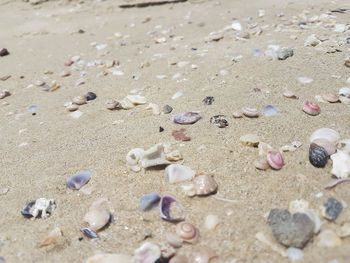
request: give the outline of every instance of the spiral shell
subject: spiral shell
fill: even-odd
[[[215,180],[211,177],[207,175],[198,175],[200,176],[196,176],[193,181],[194,183],[194,188],[196,192],[197,195],[208,195],[213,193],[217,191],[218,186]]]
[[[176,234],[185,242],[193,244],[197,243],[199,239],[199,230],[193,225],[189,223],[185,222],[181,222],[176,225]]]
[[[309,151],[309,160],[312,165],[318,168],[326,167],[325,166],[327,162],[328,156],[328,155],[327,151],[322,147],[314,143],[313,142],[310,146]]]
[[[309,115],[314,116],[318,115],[320,112],[320,107],[316,104],[312,102],[306,101],[304,105],[303,106],[302,110]]]

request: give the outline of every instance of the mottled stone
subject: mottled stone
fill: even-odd
[[[329,198],[325,204],[324,202],[325,212],[325,217],[330,220],[334,220],[338,218],[339,215],[342,211],[343,207],[341,203],[335,199],[333,198]]]

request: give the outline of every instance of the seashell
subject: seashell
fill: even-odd
[[[193,124],[197,122],[202,117],[196,112],[186,112],[178,114],[173,117],[173,121],[176,123],[185,125],[189,124]]]
[[[159,202],[160,198],[160,197],[157,193],[153,192],[148,194],[147,194],[141,197],[139,203],[139,210],[141,211],[145,211],[150,209]]]
[[[81,228],[80,231],[85,235],[90,238],[98,238],[98,236],[96,232],[89,228]]]
[[[175,150],[171,152],[166,154],[166,160],[173,162],[178,161],[183,159],[182,154],[179,152],[181,151]]]
[[[339,95],[338,95],[334,93],[325,93],[327,94],[322,94],[322,98],[327,101],[331,103],[334,103],[339,101]]]
[[[213,96],[207,96],[207,97],[203,99],[204,104],[207,105],[211,105],[215,100]]]
[[[314,233],[317,234],[319,232],[322,225],[321,221],[316,211],[314,210],[308,209],[303,212],[314,222]]]
[[[321,147],[325,149],[328,155],[329,156],[335,153],[336,152],[336,148],[335,144],[325,139],[319,138],[321,139],[316,139],[313,141],[313,145],[314,144]]]
[[[60,73],[60,77],[66,77],[71,75],[70,71],[66,70],[64,70]]]
[[[350,95],[350,88],[346,87],[342,87],[344,88],[340,88],[338,92],[339,95],[348,96]],[[350,81],[349,82],[350,84]]]
[[[199,240],[199,230],[193,225],[189,223],[185,222],[181,222],[176,225],[176,234],[185,242],[193,244],[197,243]]]
[[[35,81],[34,85],[39,87],[40,86],[46,85],[45,84],[45,82],[40,80],[36,80],[38,81]]]
[[[345,153],[350,154],[350,139],[345,139],[347,140],[342,140],[339,142],[338,142],[336,146],[337,146],[338,150],[342,150]]]
[[[139,162],[143,156],[145,152],[144,149],[140,148],[134,148],[128,153],[126,157],[126,161],[127,167],[133,171],[137,172],[140,171],[141,168],[138,165]]]
[[[348,222],[346,223],[336,230],[336,234],[340,237],[342,238],[349,237],[350,235],[350,223]]]
[[[298,95],[297,97],[296,95],[293,91],[287,90],[288,91],[284,91],[283,94],[284,97],[294,99],[298,99]]]
[[[165,159],[164,146],[164,145],[160,143],[161,144],[157,144],[144,152],[140,160],[141,164],[142,167],[145,168],[154,167],[152,166],[167,165],[171,163]]]
[[[261,156],[265,158],[266,158],[268,152],[274,149],[273,148],[273,147],[266,143],[262,142],[260,142],[258,146],[259,154],[259,156]]]
[[[213,231],[211,230],[215,230],[216,227],[219,223],[219,217],[217,216],[218,215],[208,214],[205,219],[205,220],[204,224],[207,229]]]
[[[156,104],[152,103],[148,103],[150,104],[146,107],[146,111],[147,110],[151,109],[153,114],[155,115],[159,115],[160,113],[160,107]]]
[[[309,160],[311,164],[315,167],[320,168],[324,168],[327,163],[328,158],[328,154],[326,150],[324,148],[313,143],[311,143],[309,150]]]
[[[163,196],[160,201],[160,214],[161,218],[167,221],[174,222],[180,221],[184,220],[185,217],[182,206],[172,197],[170,196]]]
[[[263,110],[263,115],[268,117],[273,116],[279,113],[280,111],[280,109],[272,105],[267,105]]]
[[[134,251],[134,255],[131,262],[134,263],[148,263],[155,262],[159,259],[161,255],[161,251],[159,247],[149,242],[147,242],[143,244],[138,248]]]
[[[260,170],[268,170],[266,169],[270,168],[270,166],[268,162],[267,163],[267,158],[263,158],[265,157],[258,159],[254,161],[254,164],[255,168],[259,169]]]
[[[315,141],[317,139],[325,139],[334,144],[335,144],[340,140],[340,136],[338,132],[332,129],[326,128],[321,128],[317,130],[311,135],[310,140],[311,143]]]
[[[71,112],[75,111],[79,109],[78,105],[74,104],[68,104],[70,105],[66,106],[66,109]]]
[[[185,257],[181,255],[176,255],[170,259],[169,263],[189,263],[189,262],[186,257]]]
[[[134,108],[135,106],[129,99],[125,98],[120,101],[120,106],[121,104],[122,109],[126,110]]]
[[[194,252],[194,253],[191,259],[191,262],[196,263],[209,263],[212,258],[217,257],[217,255],[214,250],[207,248],[202,248]]]
[[[132,259],[132,257],[127,255],[119,254],[97,254],[93,256],[88,258],[86,262],[87,263],[130,263]]]
[[[302,200],[294,200],[289,203],[289,211],[292,215],[293,214],[300,212],[298,213],[304,213],[308,208],[309,204],[310,203],[305,200],[301,199]]]
[[[128,99],[132,104],[137,105],[145,104],[147,101],[148,100],[144,97],[139,95],[128,95],[127,94],[126,99]]]
[[[350,95],[345,95],[347,96],[343,95],[340,95],[339,98],[340,102],[347,105],[350,105]]]
[[[98,97],[97,96],[96,94],[92,92],[88,92],[85,96],[87,100],[87,101],[94,100]]]
[[[106,209],[105,204],[106,204],[108,200],[104,198],[100,198],[92,203],[90,207],[88,212],[86,213],[84,217],[84,221],[88,223],[93,231],[97,231],[104,227],[109,221],[110,217],[110,212]]]
[[[38,243],[39,248],[40,248],[53,245],[54,247],[57,244],[62,237],[62,232],[60,228],[57,227],[53,229],[43,241],[39,245]]]
[[[243,117],[243,113],[239,111],[235,112],[232,113],[233,118],[242,118]]]
[[[329,198],[325,204],[324,202],[324,206],[322,212],[323,216],[329,220],[336,220],[339,216],[343,209],[343,207],[342,203],[337,200],[333,198]]]
[[[242,113],[247,117],[255,118],[259,116],[260,114],[258,110],[254,108],[242,108]]]
[[[215,115],[210,118],[210,122],[214,124],[218,127],[220,128],[224,128],[228,126],[229,125],[227,120],[224,118],[227,116],[223,115]]]
[[[350,67],[350,57],[347,57],[345,60],[344,65],[348,67]]]
[[[26,204],[26,206],[21,210],[21,214],[26,217],[31,218],[29,217],[33,217],[35,218],[39,216],[44,219],[46,219],[54,210],[56,208],[55,201],[52,199],[39,198],[39,199],[30,202]]]
[[[196,192],[196,194],[200,196],[203,195],[207,195],[215,193],[217,190],[218,186],[215,180],[211,177],[207,175],[199,175],[195,177],[193,181],[194,183],[194,188]]]
[[[267,160],[269,164],[273,169],[278,170],[282,168],[284,164],[283,158],[280,152],[278,151],[269,151],[267,155]]]
[[[239,139],[242,144],[247,146],[251,146],[255,147],[258,146],[259,142],[260,142],[260,138],[257,135],[253,134],[248,134],[241,136]]]
[[[11,93],[7,90],[2,90],[4,91],[0,92],[0,99],[2,99],[11,95]]]
[[[79,105],[87,104],[86,103],[87,101],[86,96],[75,96],[74,98],[73,96],[72,103]]]
[[[180,182],[189,181],[193,179],[195,175],[195,171],[194,171],[190,168],[182,165],[180,164],[170,164],[165,170],[165,176],[169,183],[176,183]]]
[[[32,208],[35,204],[36,200],[32,201],[31,201],[27,203],[25,207],[21,210],[21,214],[26,217],[29,218],[33,217],[33,214],[30,212]]]
[[[88,171],[84,171],[74,175],[70,177],[66,183],[67,187],[74,190],[78,190],[83,186],[90,180],[92,172],[89,169]]]
[[[172,136],[173,136],[175,140],[180,141],[190,141],[191,139],[191,138],[185,135],[185,131],[186,131],[185,129],[181,129],[179,130],[175,130],[172,132]]]
[[[83,114],[84,113],[78,110],[75,111],[70,113],[69,115],[73,118],[77,119],[81,117]]]
[[[178,235],[171,233],[166,233],[165,236],[166,239],[169,244],[173,247],[178,248],[182,246],[182,240]]]
[[[196,195],[196,191],[194,187],[194,184],[190,183],[192,184],[184,185],[180,186],[182,187],[182,189],[187,196],[192,197]]]
[[[321,247],[325,247],[332,248],[338,246],[340,246],[342,243],[341,239],[338,237],[336,233],[329,229],[325,229],[327,230],[323,230],[318,236],[319,240],[317,244],[317,246]]]
[[[173,99],[174,100],[179,98],[183,95],[184,91],[182,90],[180,90],[174,94],[173,95],[171,99]]]
[[[349,177],[350,173],[350,155],[347,153],[341,150],[336,150],[338,151],[334,154],[330,156],[330,157],[333,162],[333,167],[331,171],[331,173],[337,177],[338,178],[345,178]]]
[[[172,112],[173,108],[169,105],[164,105],[163,108],[163,112],[164,114],[168,114]]]
[[[318,115],[319,113],[320,115],[320,107],[316,104],[312,102],[306,101],[304,105],[303,106],[302,110],[309,115],[314,116]]]
[[[110,110],[120,109],[124,109],[123,108],[120,102],[114,99],[110,99],[112,100],[108,100],[106,103],[106,108]]]

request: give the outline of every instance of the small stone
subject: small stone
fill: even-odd
[[[203,100],[204,104],[209,105],[211,105],[214,101],[215,100],[213,96],[208,96],[204,99]]]
[[[268,219],[268,223],[275,238],[277,242],[288,247],[303,248],[307,243],[314,235],[314,223],[306,214],[302,213],[296,213],[292,215],[288,210],[272,209],[269,214]]]
[[[93,100],[97,98],[97,95],[96,94],[92,92],[88,92],[85,96],[87,100],[88,101]]]
[[[285,60],[289,57],[292,57],[294,55],[294,51],[293,48],[289,47],[282,47],[282,48],[278,50],[277,55],[279,60]]]
[[[260,140],[259,136],[258,136],[254,134],[248,134],[241,136],[239,140],[240,140],[240,141],[243,145],[257,147],[260,141]]]
[[[0,50],[0,57],[6,56],[10,54],[9,51],[5,48],[4,48]]]
[[[164,104],[163,109],[164,114],[168,114],[172,112],[173,108],[169,105],[165,105]]]
[[[304,44],[304,46],[310,46],[314,47],[321,43],[321,41],[317,38],[315,34],[313,34],[309,36],[306,40]]]
[[[174,140],[181,141],[190,141],[191,139],[191,138],[186,136],[185,133],[186,130],[182,128],[183,129],[173,131],[172,134],[172,136],[176,139]]]
[[[325,210],[324,211],[324,217],[325,217],[330,220],[334,220],[338,218],[339,215],[342,211],[343,207],[341,203],[335,199],[333,198],[329,198],[326,203],[324,203]]]
[[[303,254],[302,250],[297,248],[291,247],[287,249],[287,253],[290,260],[293,261],[301,260],[303,258]]]

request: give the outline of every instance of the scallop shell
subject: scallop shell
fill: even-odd
[[[174,222],[176,222],[184,220],[185,216],[184,214],[182,205],[177,202],[176,199],[170,196],[163,196],[160,201],[160,214],[161,218],[167,221]],[[174,217],[173,213],[174,214],[176,215]]]
[[[309,152],[309,160],[310,162],[314,167],[321,168],[325,167],[326,164],[328,159],[328,154],[326,150],[324,148],[313,143],[310,145]]]
[[[105,206],[107,202],[107,199],[103,198],[101,198],[93,202],[89,209],[88,214],[87,212],[84,218],[84,221],[87,222],[92,230],[97,231],[104,227],[109,221],[110,217],[110,213],[106,208]]]
[[[140,160],[141,164],[142,167],[145,168],[154,167],[152,166],[166,165],[170,164],[170,162],[166,160],[165,155],[164,149],[164,145],[160,143],[161,144],[157,144],[149,149],[145,151]]]
[[[327,153],[329,156],[335,153],[336,151],[336,147],[333,142],[332,144],[330,141],[329,141],[325,139],[319,138],[321,139],[316,139],[312,142],[315,144],[325,149]]]
[[[322,98],[327,101],[331,103],[334,103],[339,101],[339,95],[338,95],[334,93],[325,93],[327,94],[322,94]]]
[[[282,168],[284,164],[283,158],[280,152],[278,151],[269,151],[267,155],[267,160],[269,164],[273,169],[278,170]]]
[[[70,177],[66,183],[67,187],[74,190],[78,190],[83,186],[90,180],[91,176],[91,172],[89,169],[88,171],[84,171],[74,175]]]
[[[195,177],[193,181],[194,183],[194,188],[196,192],[197,195],[208,195],[216,192],[218,187],[218,186],[215,180],[211,177],[207,175],[199,175]]]
[[[259,111],[255,108],[249,108],[245,107],[247,108],[242,108],[242,113],[247,117],[255,118],[259,116],[260,115]]]
[[[185,257],[181,255],[176,255],[170,259],[169,263],[189,263],[189,262],[186,257]]]
[[[197,122],[197,121],[201,119],[201,117],[198,112],[186,112],[178,114],[173,117],[173,121],[176,123],[185,125],[189,124],[193,124]]]
[[[311,143],[315,141],[317,139],[325,139],[332,143],[336,144],[340,139],[340,136],[338,132],[332,129],[328,128],[321,128],[317,130],[311,135],[310,140]]]
[[[72,100],[73,103],[79,105],[87,104],[86,103],[87,101],[86,96],[75,96]]]
[[[132,262],[132,257],[128,256],[129,255],[115,254],[97,254],[93,256],[88,258],[86,262],[87,263],[128,263]]]
[[[193,244],[197,243],[199,240],[199,230],[193,225],[189,223],[185,222],[181,222],[176,225],[176,234],[185,242]]]
[[[182,246],[182,242],[183,242],[181,238],[177,235],[172,233],[166,233],[165,236],[166,239],[169,244],[173,247],[178,248]]]
[[[319,115],[320,113],[320,107],[316,104],[312,102],[306,101],[304,105],[303,106],[302,110],[309,115],[314,116]]]
[[[144,97],[139,95],[129,95],[125,97],[127,98],[125,99],[128,99],[132,104],[137,105],[145,104],[147,101],[148,100]]]
[[[190,168],[182,165],[180,164],[170,164],[165,170],[165,176],[169,182],[170,183],[176,183],[180,182],[189,181],[193,179],[195,175],[195,171],[194,171]]]

